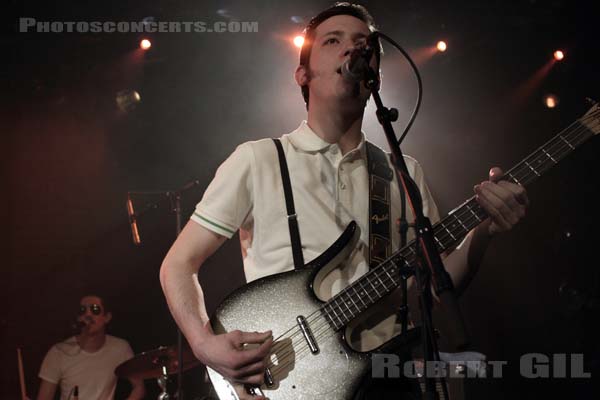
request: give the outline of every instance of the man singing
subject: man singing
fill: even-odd
[[[311,20],[305,30],[305,39],[295,77],[307,105],[307,119],[294,131],[279,138],[289,170],[304,260],[311,261],[334,242],[350,221],[356,221],[361,230],[360,241],[346,263],[330,273],[317,289],[324,299],[332,296],[367,272],[369,268],[369,175],[367,153],[370,145],[361,130],[365,107],[371,92],[362,85],[344,78],[340,69],[355,49],[365,46],[368,37],[375,29],[373,19],[364,7],[347,3],[338,3],[322,12]],[[202,288],[197,279],[199,267],[229,238],[239,229],[246,278],[248,282],[269,275],[291,270],[294,266],[285,201],[276,147],[271,139],[242,143],[220,167],[191,218],[169,251],[161,268],[161,282],[171,311],[199,360],[234,383],[258,385],[263,382],[267,356],[273,343],[272,332],[234,332],[214,334],[206,311]],[[524,216],[527,203],[526,192],[521,186],[500,180],[503,171],[493,167],[489,180],[474,187],[477,199],[490,217],[469,233],[459,247],[445,258],[444,263],[457,289],[461,291],[476,271],[490,239],[496,234],[510,229]],[[398,332],[396,295],[376,307],[380,318],[356,335],[356,347],[366,350],[384,342]],[[420,165],[412,157],[405,157],[409,172],[421,191],[424,213],[434,223],[439,220],[437,208],[428,188]],[[391,204],[389,220],[396,221],[401,215],[400,194],[396,178],[390,181]],[[391,238],[394,249],[398,248],[400,236],[392,221]],[[378,72],[380,55],[376,50],[370,65]],[[415,220],[408,206],[406,212],[408,222]],[[241,399],[249,396],[240,390]]]

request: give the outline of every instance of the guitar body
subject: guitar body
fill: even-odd
[[[269,357],[266,378],[272,375],[272,383],[256,388],[271,400],[344,400],[352,397],[370,365],[370,354],[353,351],[347,343],[348,325],[373,305],[400,285],[400,268],[416,264],[414,240],[334,296],[325,302],[318,299],[314,290],[331,270],[348,258],[360,236],[356,223],[352,222],[330,248],[302,269],[273,275],[257,280],[237,290],[222,303],[211,320],[215,334],[238,330],[250,332],[272,330],[275,340]],[[530,184],[590,138],[600,132],[600,106],[595,105],[584,116],[544,144],[505,174],[505,179],[520,185]],[[434,226],[433,231],[438,253],[454,248],[468,232],[488,217],[475,198],[471,197]],[[220,375],[209,368],[208,372],[220,400],[239,400],[237,392],[244,389],[232,385]]]
[[[327,331],[323,339],[317,339],[319,354],[313,354],[309,351],[300,352],[291,349],[289,343],[273,355],[271,359],[283,358],[289,365],[274,375],[274,385],[270,388],[263,385],[262,391],[271,400],[316,399],[349,399],[357,388],[350,383],[358,384],[360,378],[369,367],[370,356],[352,350],[347,346],[343,336],[328,326],[320,328],[319,332]],[[270,329],[276,339],[289,329],[297,326],[296,317],[301,315],[306,317],[320,308],[321,304],[312,291],[311,287],[313,271],[309,269],[301,271],[292,271],[270,276],[251,283],[245,286],[227,298],[217,311],[213,325],[216,334],[237,330],[252,332]],[[232,387],[217,373],[209,369],[209,375],[221,400],[238,398],[232,396]],[[295,353],[287,357],[282,353],[291,351]],[[219,391],[217,387],[226,384],[224,390]],[[286,344],[284,339],[276,343]]]
[[[358,227],[353,222],[335,243],[323,254],[303,269],[272,275],[252,282],[240,288],[227,297],[217,310],[211,321],[215,333],[223,333],[238,330],[250,332],[272,330],[275,341],[270,359],[274,366],[270,367],[274,382],[272,386],[263,385],[260,389],[271,400],[319,400],[350,399],[356,390],[362,376],[370,367],[370,354],[353,351],[347,344],[344,334],[335,331],[325,318],[317,317],[323,304],[317,297],[313,289],[315,281],[339,264],[352,250],[359,235]],[[215,371],[208,368],[209,376],[220,400],[233,400],[239,398],[231,384]],[[305,317],[318,347],[318,353],[311,352],[296,319],[299,315]]]

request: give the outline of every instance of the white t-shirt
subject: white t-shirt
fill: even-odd
[[[123,339],[112,336],[106,334],[106,341],[101,349],[93,353],[89,353],[83,350],[78,344],[74,336],[51,347],[44,359],[40,368],[39,377],[49,382],[60,385],[61,395],[61,400],[69,399],[75,386],[78,386],[79,398],[83,400],[113,400],[117,379],[114,371],[117,366],[133,357],[133,352],[128,342]]]
[[[305,262],[315,259],[334,242],[353,219],[361,229],[361,240],[346,264],[328,274],[319,291],[320,297],[328,299],[368,271],[369,214],[369,186],[365,139],[364,134],[358,147],[342,156],[339,145],[328,143],[315,134],[305,121],[298,128],[281,138],[288,166]],[[270,138],[241,144],[220,167],[190,219],[219,234],[229,238],[239,229],[245,275],[247,282],[269,275],[294,269],[285,201],[276,147]],[[423,198],[423,210],[434,225],[439,219],[439,214],[425,181],[421,167],[415,159],[404,156],[410,174],[417,184]],[[396,178],[391,181],[391,223],[393,250],[397,250],[400,239],[395,222],[401,215],[400,198]],[[409,223],[415,221],[412,211],[407,203],[406,216]],[[409,229],[408,241],[414,237]]]

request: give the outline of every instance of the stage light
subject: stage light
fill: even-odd
[[[559,50],[558,50],[553,53],[553,55],[555,60],[559,61],[563,60],[565,56],[563,51]]]
[[[559,102],[559,100],[557,96],[551,94],[544,97],[544,103],[547,108],[556,108]]]
[[[442,41],[438,41],[437,45],[436,46],[439,52],[442,52],[446,51],[447,47],[447,46],[446,42]]]
[[[140,48],[144,50],[148,50],[151,46],[152,45],[149,39],[144,39],[140,41]]]
[[[299,35],[299,36],[294,37],[293,42],[296,47],[301,48],[304,42],[304,37]]]
[[[117,106],[124,114],[135,109],[136,105],[141,102],[141,96],[137,91],[133,90],[122,90],[117,93],[115,98]]]

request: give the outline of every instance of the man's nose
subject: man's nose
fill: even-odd
[[[361,46],[355,43],[351,43],[347,45],[344,51],[343,56],[345,57],[349,56],[352,52],[360,47]]]

